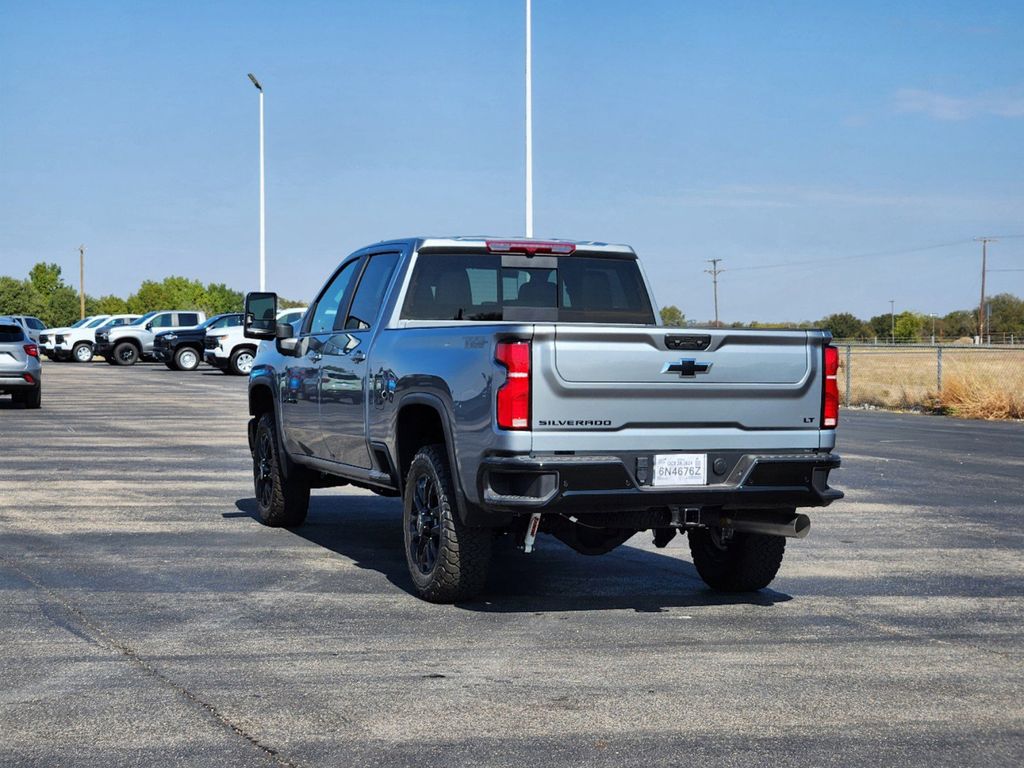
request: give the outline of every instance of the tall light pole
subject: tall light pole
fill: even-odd
[[[81,319],[85,319],[85,302],[84,279],[84,260],[85,246],[83,244],[79,246],[80,264],[80,313]]]
[[[259,288],[262,293],[266,287],[265,278],[265,183],[264,160],[264,94],[261,84],[253,74],[249,72],[248,77],[259,92],[259,191],[260,195],[259,210]]]
[[[937,314],[931,312],[930,316],[932,320],[932,325],[931,342],[934,346],[936,342],[936,331],[935,327]]]
[[[526,160],[525,181],[525,199],[526,237],[533,237],[533,167],[532,124],[532,39],[531,0],[526,0],[525,17],[526,21],[525,52],[525,147]]]
[[[894,299],[890,299],[889,302],[891,306],[891,343],[895,344],[895,324],[894,303]]]

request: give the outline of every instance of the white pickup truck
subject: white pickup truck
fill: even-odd
[[[250,373],[257,350],[254,340],[245,338],[241,322],[236,325],[232,325],[207,331],[204,344],[204,359],[210,365],[219,369],[225,374],[246,375]],[[277,316],[277,322],[281,323],[294,324],[301,320],[306,311],[306,307],[283,309]]]
[[[68,329],[54,340],[53,353],[53,359],[60,361],[72,360],[81,363],[86,363],[92,361],[96,332],[111,329],[130,323],[140,316],[136,314],[118,314],[107,316],[100,315],[80,327]]]

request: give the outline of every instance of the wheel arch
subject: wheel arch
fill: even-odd
[[[415,454],[421,447],[439,442],[443,443],[449,462],[461,515],[466,516],[466,502],[461,479],[461,474],[456,455],[450,418],[442,400],[432,394],[416,393],[405,396],[401,401],[397,412],[395,437],[396,465],[399,475],[397,479],[400,492],[404,493],[405,480]]]

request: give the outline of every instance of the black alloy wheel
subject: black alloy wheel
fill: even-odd
[[[435,478],[424,472],[416,478],[413,493],[413,509],[407,520],[410,563],[414,563],[421,575],[430,576],[433,572],[436,565],[441,543],[442,530],[440,516],[440,503]]]
[[[272,464],[274,460],[272,436],[269,430],[264,429],[259,431],[253,456],[254,486],[257,500],[261,507],[269,508],[274,494],[274,474],[272,470]]]

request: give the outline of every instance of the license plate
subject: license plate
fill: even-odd
[[[707,454],[657,454],[654,458],[653,486],[701,486],[707,484]]]

